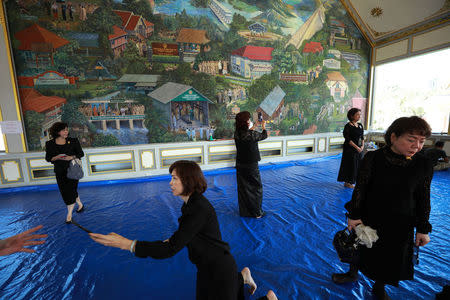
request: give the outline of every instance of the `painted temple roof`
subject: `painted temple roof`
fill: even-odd
[[[20,45],[17,50],[27,50],[32,51],[33,49],[32,44],[51,44],[53,49],[59,48],[69,43],[69,41],[44,28],[43,28],[36,24],[34,24],[29,27],[25,28],[25,29],[18,32],[14,35],[16,39],[20,41]]]

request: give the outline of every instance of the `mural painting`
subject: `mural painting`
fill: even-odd
[[[346,122],[346,111],[352,107],[362,108],[364,115],[367,99],[369,47],[338,0],[118,0],[7,0],[5,4],[19,92],[29,150],[40,150],[49,138],[48,130],[53,123],[61,120],[69,124],[72,135],[78,137],[85,147],[223,139],[231,138],[234,130],[234,115],[240,111],[248,110],[256,117],[259,111],[267,122],[270,135],[292,135],[341,131]]]

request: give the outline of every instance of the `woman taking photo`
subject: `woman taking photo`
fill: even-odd
[[[173,195],[180,197],[184,202],[181,208],[182,215],[179,219],[179,226],[177,231],[169,238],[164,241],[155,241],[151,242],[130,240],[113,232],[107,235],[90,233],[90,237],[95,241],[106,246],[114,247],[129,251],[142,258],[149,257],[160,259],[172,257],[183,248],[187,246],[190,261],[197,266],[196,299],[221,299],[225,300],[244,299],[243,284],[250,284],[250,293],[255,293],[256,285],[248,268],[244,268],[241,272],[237,272],[237,267],[234,259],[230,252],[230,247],[226,242],[222,241],[221,234],[215,210],[211,204],[203,195],[207,187],[206,181],[200,168],[195,162],[181,160],[172,164],[169,169],[172,177],[170,184]],[[271,290],[264,299],[277,299]]]
[[[333,274],[332,278],[335,283],[345,283],[357,280],[358,269],[375,282],[372,288],[373,294],[379,299],[389,299],[384,288],[385,284],[397,286],[400,280],[412,280],[414,271],[413,262],[413,247],[424,246],[430,241],[429,234],[432,228],[428,220],[430,212],[430,186],[433,173],[431,162],[419,152],[422,148],[426,138],[430,136],[431,130],[427,122],[417,116],[400,118],[394,121],[384,135],[386,146],[378,150],[367,153],[362,162],[351,201],[345,204],[348,214],[348,228],[352,231],[358,224],[363,224],[376,230],[379,238],[371,248],[362,247],[360,253],[360,261],[358,265],[351,265],[349,272],[342,274]],[[414,227],[416,232],[414,239]]]
[[[247,217],[261,218],[264,214],[262,207],[262,186],[258,163],[261,160],[258,145],[258,141],[263,140],[267,138],[267,132],[265,128],[265,121],[263,120],[261,124],[263,129],[261,133],[254,130],[255,126],[250,119],[250,114],[247,110],[237,114],[235,118],[235,129],[234,138],[237,151],[236,160],[236,169],[238,196],[239,210],[240,216]]]
[[[72,213],[76,202],[78,206],[77,212],[79,213],[84,211],[84,207],[79,197],[77,190],[78,184],[78,180],[75,180],[67,178],[67,171],[70,165],[70,161],[76,158],[79,159],[85,155],[77,138],[68,138],[68,133],[69,133],[67,124],[62,122],[57,122],[48,130],[52,139],[46,142],[46,155],[45,160],[54,164],[54,170],[59,190],[68,210],[66,218],[66,223],[69,224],[72,220]]]
[[[353,188],[355,182],[359,164],[362,156],[362,152],[364,148],[364,130],[362,125],[358,122],[361,116],[361,110],[357,108],[352,108],[347,112],[347,117],[349,121],[344,127],[343,134],[345,141],[343,147],[343,152],[338,177],[338,182],[344,182],[345,187]]]

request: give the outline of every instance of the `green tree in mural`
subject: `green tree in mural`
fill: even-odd
[[[78,109],[80,105],[80,102],[74,99],[69,99],[69,101],[63,106],[62,110],[62,114],[61,118],[62,122],[64,122],[68,124],[69,128],[78,127],[81,125],[88,125],[88,122],[86,116],[81,113]]]
[[[203,95],[213,101],[216,97],[216,82],[213,76],[207,74],[201,73],[197,73],[199,74],[195,74],[194,81],[192,82],[192,86]]]
[[[42,148],[40,142],[42,127],[45,117],[46,116],[35,111],[26,111],[24,115],[24,119],[27,141],[29,150],[37,150]]]
[[[210,1],[211,0],[191,0],[191,4],[195,7],[198,7],[207,8]]]
[[[54,58],[55,65],[58,71],[68,76],[79,76],[84,68],[86,62],[82,56],[78,55],[75,51],[79,49],[79,43],[76,41],[71,41],[70,43],[62,47],[59,51],[55,53]]]
[[[106,135],[102,134],[94,134],[92,140],[92,147],[97,147],[114,146],[121,145],[120,142],[114,135],[110,134]]]
[[[83,31],[88,32],[95,32],[99,33],[99,46],[103,51],[105,55],[113,56],[112,50],[108,39],[108,35],[113,33],[113,25],[121,26],[121,18],[116,14],[112,10],[112,6],[110,2],[103,0],[105,3],[94,11],[92,14],[88,14],[86,21],[81,23],[81,27]]]
[[[122,4],[123,8],[121,9],[128,11],[132,11],[134,14],[143,16],[146,20],[150,20],[149,21],[153,19],[153,15],[149,1],[141,0],[122,0]]]

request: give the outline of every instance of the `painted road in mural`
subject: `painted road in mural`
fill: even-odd
[[[169,0],[129,1],[69,0],[18,1],[12,0],[5,3],[13,49],[16,73],[29,150],[40,150],[49,138],[48,130],[57,120],[69,123],[72,136],[78,137],[85,147],[220,139],[233,137],[234,117],[239,111],[248,110],[256,120],[259,111],[268,123],[269,135],[291,135],[341,131],[346,122],[346,111],[351,107],[362,108],[364,117],[367,98],[368,66],[369,47],[338,1],[292,0],[281,1],[223,0]]]

